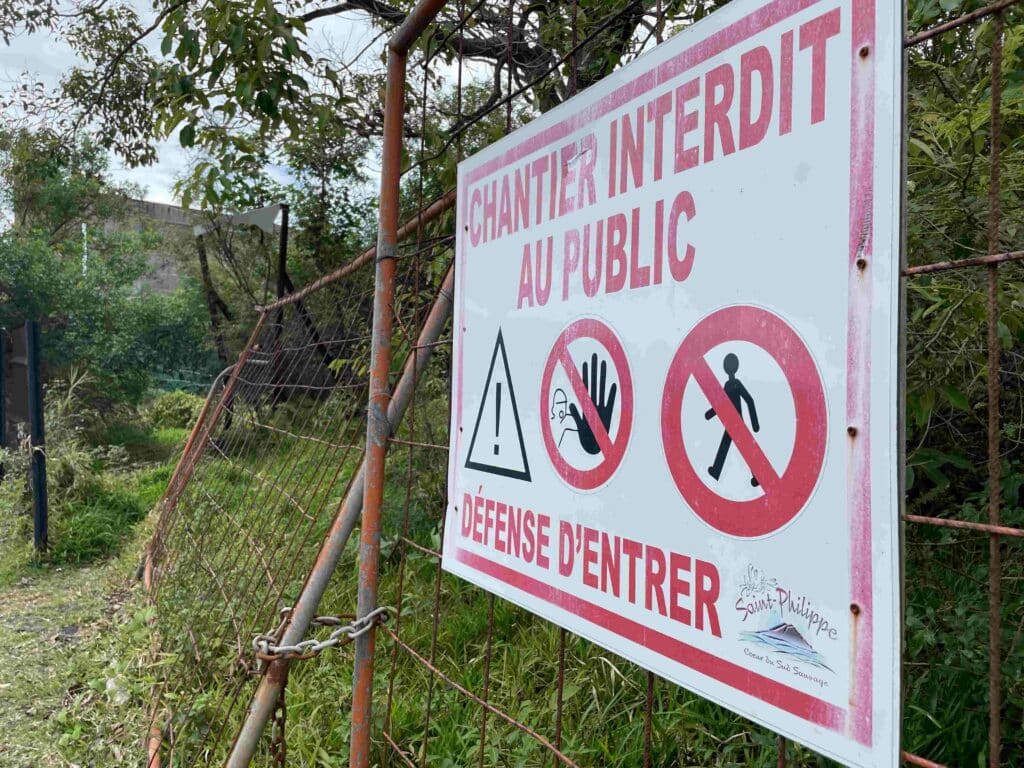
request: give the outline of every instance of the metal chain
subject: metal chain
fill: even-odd
[[[286,608],[281,611],[282,621],[272,633],[255,635],[252,644],[256,657],[264,661],[272,661],[281,659],[298,660],[313,658],[326,649],[344,646],[366,633],[379,623],[386,622],[395,611],[392,607],[383,606],[375,609],[363,617],[358,619],[348,616],[321,616],[313,619],[311,625],[335,628],[325,640],[310,639],[301,641],[293,645],[278,645],[290,618],[291,608]],[[350,623],[343,623],[347,619],[351,619]]]
[[[287,715],[285,691],[283,687],[276,704],[273,716],[271,743],[271,753],[274,764],[278,768],[285,768],[287,755],[286,733],[285,732]]]

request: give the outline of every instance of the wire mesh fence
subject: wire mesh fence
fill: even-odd
[[[333,284],[317,294],[264,314],[243,356],[214,395],[172,483],[169,499],[153,540],[151,589],[163,682],[154,699],[153,720],[163,732],[161,747],[173,764],[200,764],[221,761],[247,703],[258,663],[253,654],[252,636],[277,624],[278,611],[295,599],[327,528],[361,457],[369,336],[360,318],[372,305],[372,283],[365,268],[346,281]]]
[[[538,28],[534,9],[514,0],[496,4],[459,0],[418,5],[391,41],[394,79],[387,106],[405,152],[400,207],[383,198],[381,244],[346,268],[261,311],[259,326],[242,357],[208,403],[170,486],[152,546],[151,588],[163,681],[154,694],[150,764],[264,764],[290,756],[294,764],[488,766],[820,765],[822,758],[441,570],[448,455],[452,218],[454,162],[605,75],[593,53],[625,28],[634,30],[625,58],[638,55],[690,20],[676,4],[628,1],[582,11],[578,2],[560,4],[564,53],[543,58],[530,48]],[[1019,5],[1004,0],[937,23],[908,37],[909,108],[907,317],[908,421],[921,420],[907,471],[932,482],[907,505],[904,760],[912,765],[1015,765],[1024,761],[1021,605],[1019,412],[1020,367],[1005,302],[1017,301],[1024,251],[1006,251],[1021,222],[1003,214],[1007,192],[1000,187],[1004,70],[1019,68]],[[965,114],[977,143],[970,164],[949,170],[967,212],[961,238],[949,243],[934,222],[939,194],[915,183],[935,167],[931,115],[917,108],[932,59],[914,52],[925,46],[978,49],[963,61],[962,82],[936,84]],[[253,651],[252,637],[270,630],[282,646],[330,630],[313,622],[316,613],[365,618],[376,605],[394,608],[355,639],[349,626],[338,641],[356,640],[356,652],[301,661]],[[503,48],[491,82],[482,82],[470,60],[480,55],[481,27],[498,32]],[[973,382],[967,392],[949,391],[941,408],[913,388],[922,377]],[[384,175],[397,170],[401,154],[385,143]],[[362,512],[361,547],[344,547]],[[422,212],[398,230],[399,210]],[[958,455],[939,447],[952,439],[964,448]],[[371,307],[389,322],[370,327]],[[944,502],[953,494],[967,499],[954,510]],[[968,427],[949,413],[969,412]],[[398,202],[398,180],[386,191]]]

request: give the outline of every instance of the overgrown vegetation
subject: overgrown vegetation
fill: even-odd
[[[131,582],[139,551],[138,543],[147,530],[144,526],[132,534],[133,545],[113,559],[85,567],[22,568],[16,582],[0,584],[0,637],[10,660],[0,670],[0,728],[5,736],[0,741],[0,765],[9,766],[138,766],[138,735],[144,732],[148,677],[144,652],[149,648],[148,612]],[[7,558],[6,542],[0,546]]]
[[[186,431],[176,426],[156,427],[136,410],[123,405],[107,420],[87,406],[95,397],[89,380],[79,375],[51,383],[47,401],[51,490],[50,550],[40,558],[31,549],[30,499],[24,486],[26,456],[17,450],[3,455],[8,476],[0,486],[0,638],[10,657],[0,670],[0,730],[0,766],[138,765],[138,737],[144,730],[149,687],[155,676],[150,651],[152,612],[136,587],[135,574],[149,526],[143,522],[163,492]],[[179,396],[155,398],[151,410],[163,413],[162,403],[181,404]]]
[[[50,371],[61,371],[74,366],[88,375],[110,403],[121,401],[137,403],[151,385],[156,372],[175,369],[216,370],[207,333],[202,295],[195,282],[187,278],[178,289],[165,294],[143,286],[149,271],[148,256],[161,239],[151,227],[135,228],[129,224],[128,198],[138,191],[113,184],[107,175],[108,155],[87,142],[69,147],[49,131],[32,132],[0,124],[0,208],[14,214],[14,225],[0,232],[0,329],[12,334],[28,320],[38,321],[42,327],[45,364]]]
[[[26,483],[29,459],[27,444],[3,455],[7,478],[0,486],[0,545],[4,549],[0,562],[0,583],[12,581],[26,564],[81,565],[117,554],[123,542],[133,536],[135,525],[144,518],[162,494],[169,476],[170,464],[186,434],[185,428],[152,424],[131,407],[123,406],[109,419],[102,416],[88,405],[96,396],[89,379],[71,372],[70,379],[52,381],[46,402],[48,481],[50,508],[50,547],[41,560],[31,550],[32,498]],[[184,398],[175,393],[158,396],[149,407],[155,413],[171,412]]]

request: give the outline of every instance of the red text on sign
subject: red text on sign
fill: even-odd
[[[762,144],[772,136],[787,136],[799,124],[814,126],[826,121],[827,60],[831,41],[841,33],[841,13],[837,7],[779,34],[776,42],[757,45],[615,116],[595,130],[472,185],[468,193],[466,232],[472,247],[511,236],[592,206],[601,198],[606,200]],[[808,112],[794,111],[794,93],[810,98]]]
[[[496,500],[480,494],[463,493],[460,530],[462,538],[516,559],[578,582],[585,587],[617,598],[688,627],[721,637],[719,613],[720,577],[717,567],[711,562],[580,524],[558,521],[556,533],[551,517],[520,505]]]
[[[532,510],[486,497],[464,493],[461,532],[463,537],[517,558],[527,563],[536,563],[539,567],[546,568],[551,564],[549,555],[551,520],[548,515],[536,513]]]

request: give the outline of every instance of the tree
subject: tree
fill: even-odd
[[[7,206],[15,211],[15,224],[0,234],[0,326],[14,329],[30,319],[41,321],[46,364],[51,372],[74,366],[89,373],[108,397],[136,400],[144,394],[155,371],[178,368],[209,369],[210,357],[198,285],[189,281],[169,296],[140,290],[137,285],[148,271],[147,254],[156,244],[156,234],[116,228],[108,232],[104,225],[124,216],[128,189],[113,186],[106,177],[105,154],[86,144],[67,154],[59,150],[63,145],[55,136],[8,129],[0,132],[0,173]],[[80,226],[87,223],[90,232],[88,246],[83,244]]]
[[[220,0],[194,5],[178,0],[158,0],[151,20],[144,22],[131,3],[96,0],[64,6],[51,0],[10,0],[0,18],[0,31],[7,34],[49,26],[57,28],[86,63],[65,76],[57,101],[40,100],[29,90],[21,106],[59,116],[67,129],[90,128],[100,144],[135,164],[153,161],[155,141],[176,134],[184,147],[196,147],[205,157],[182,190],[207,205],[217,206],[227,197],[238,203],[237,187],[243,177],[254,178],[274,159],[311,160],[303,146],[312,134],[350,163],[366,153],[366,142],[380,136],[383,68],[368,55],[318,50],[309,37],[316,24],[334,16],[360,17],[384,35],[403,20],[413,0],[390,4],[374,0],[351,0],[334,4]],[[472,24],[460,24],[458,4],[450,3],[439,19],[440,59],[450,63],[458,53],[491,72],[481,79],[492,87],[474,114],[448,114],[447,134],[453,134],[496,106],[509,86],[526,89],[538,111],[550,109],[576,90],[587,87],[645,48],[657,34],[668,31],[655,13],[660,7],[675,27],[690,24],[721,3],[696,0],[583,0],[578,4],[515,0],[507,7],[475,4]],[[159,53],[151,52],[145,43],[161,39]]]

